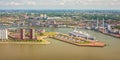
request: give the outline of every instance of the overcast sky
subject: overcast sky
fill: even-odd
[[[119,9],[120,11],[120,0],[0,0],[0,9]]]

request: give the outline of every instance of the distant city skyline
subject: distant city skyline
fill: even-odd
[[[120,0],[0,0],[0,9],[41,9],[39,10],[48,9],[101,9],[104,10],[106,9],[110,10],[108,9],[115,10],[120,10]]]

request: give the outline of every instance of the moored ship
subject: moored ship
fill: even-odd
[[[94,37],[93,37],[89,34],[85,32],[79,31],[78,32],[76,28],[75,27],[74,31],[70,32],[69,34],[70,36],[79,37],[91,40],[94,40],[96,38]]]

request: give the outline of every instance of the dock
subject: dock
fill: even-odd
[[[82,46],[95,47],[103,47],[107,45],[105,43],[93,40],[87,40],[83,38],[79,38],[70,36],[66,34],[58,33],[60,34],[55,35],[57,36],[51,37],[51,38],[65,42],[71,44],[78,46]],[[87,43],[86,44],[86,42],[87,42]]]

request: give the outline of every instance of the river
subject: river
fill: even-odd
[[[93,31],[80,29],[79,30],[87,32],[93,36],[95,36],[97,40],[104,42],[108,45],[104,47],[87,47],[72,45],[67,43],[52,39],[48,38],[48,40],[52,43],[48,45],[22,45],[6,44],[0,44],[0,60],[120,60],[120,39],[105,35],[101,33]],[[73,31],[73,29],[67,28],[48,28],[45,30],[51,31],[55,31],[59,32],[68,33],[71,31]]]

